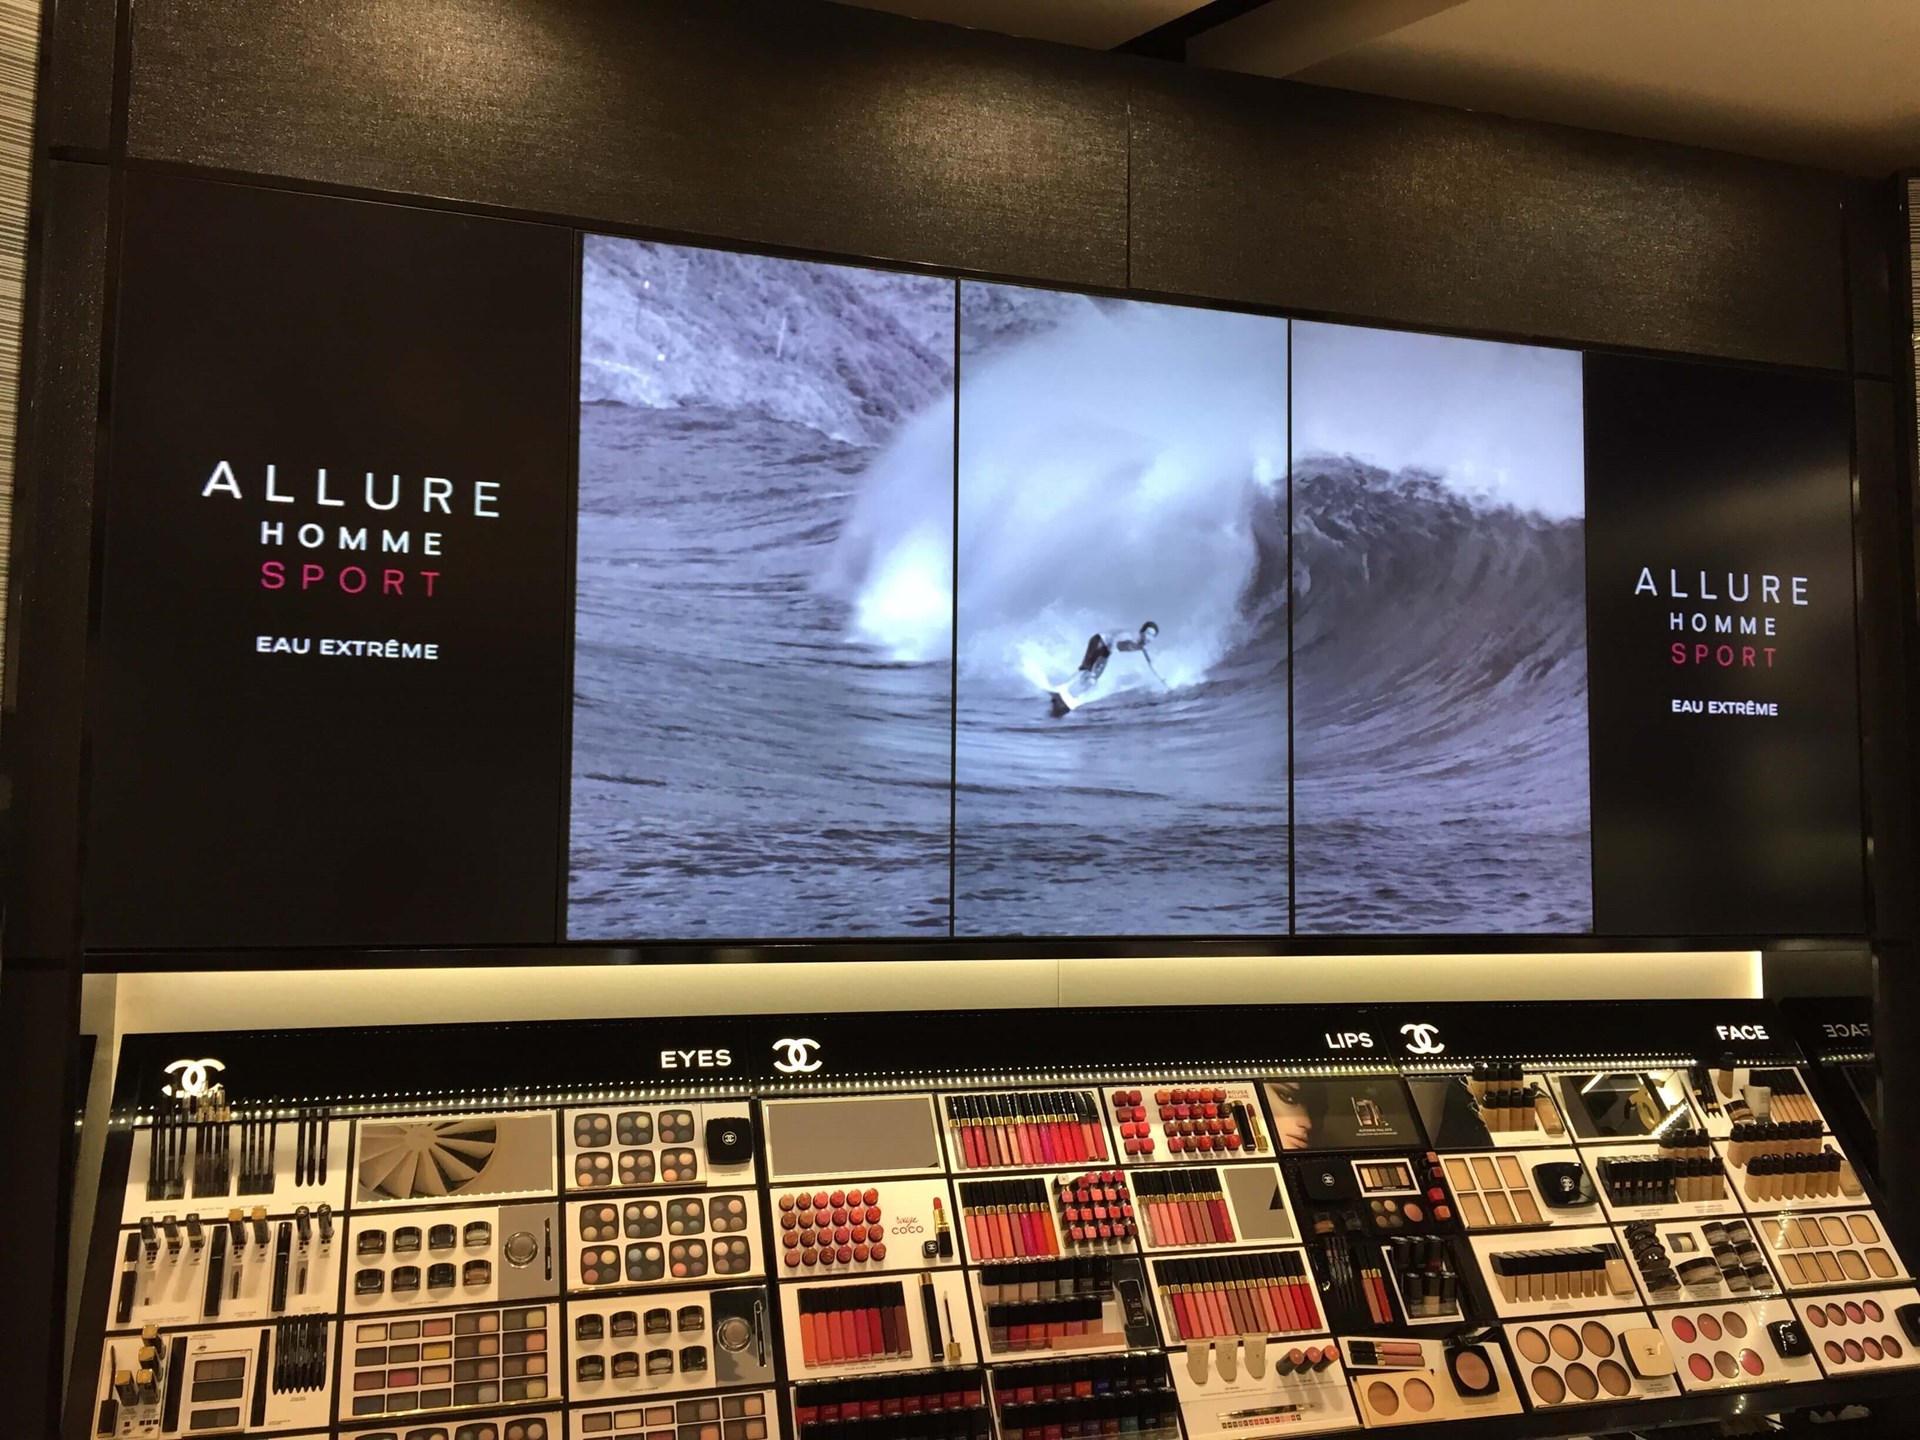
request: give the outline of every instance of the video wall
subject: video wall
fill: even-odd
[[[1858,929],[1862,913],[1848,415],[1840,380],[1320,322],[724,251],[141,175],[131,179],[117,343],[89,816],[88,942],[105,948],[1031,937],[1822,934]]]

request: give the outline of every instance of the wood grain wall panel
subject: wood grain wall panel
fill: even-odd
[[[129,155],[139,158],[802,250],[814,250],[1096,286],[1125,280],[1126,71],[1107,57],[807,0],[412,0],[323,0],[262,6],[254,0],[142,0],[133,15]]]
[[[1839,369],[1847,367],[1848,333],[1839,176],[1713,153],[1337,91],[1142,65],[1134,88],[1131,184],[1131,280],[1136,288],[1408,324]]]

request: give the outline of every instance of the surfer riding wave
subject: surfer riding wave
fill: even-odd
[[[1090,637],[1082,661],[1074,678],[1051,695],[1051,714],[1057,718],[1068,714],[1088,697],[1103,674],[1113,653],[1138,653],[1158,679],[1159,673],[1147,648],[1160,632],[1157,624],[1149,619],[1135,631],[1096,633]]]

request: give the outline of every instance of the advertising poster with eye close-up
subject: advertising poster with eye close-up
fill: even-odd
[[[130,189],[101,535],[101,605],[89,709],[88,945],[112,948],[1186,937],[1653,936],[1853,933],[1863,920],[1845,387],[1817,376],[1367,327],[792,259],[142,175]]]

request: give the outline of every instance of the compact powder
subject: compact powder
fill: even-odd
[[[1559,1404],[1566,1396],[1566,1387],[1559,1374],[1550,1368],[1540,1367],[1533,1372],[1530,1378],[1532,1389],[1545,1405]]]
[[[1568,1367],[1564,1377],[1568,1390],[1579,1400],[1588,1401],[1597,1397],[1599,1387],[1598,1382],[1592,1371],[1582,1364],[1573,1364]]]
[[[1431,1410],[1435,1403],[1435,1394],[1432,1388],[1423,1380],[1415,1378],[1408,1381],[1404,1388],[1404,1397],[1407,1404],[1413,1411],[1424,1412]]]
[[[1600,1384],[1610,1396],[1619,1397],[1627,1396],[1632,1388],[1631,1378],[1625,1368],[1616,1361],[1606,1360],[1597,1367],[1597,1377]]]
[[[1530,1363],[1537,1365],[1545,1362],[1549,1353],[1548,1343],[1539,1330],[1527,1326],[1518,1332],[1516,1338],[1516,1345],[1524,1359]]]
[[[1380,1416],[1389,1417],[1397,1413],[1400,1403],[1398,1395],[1391,1385],[1383,1381],[1376,1381],[1369,1388],[1367,1394],[1370,1407]]]
[[[1486,1390],[1493,1376],[1488,1363],[1480,1354],[1469,1351],[1459,1351],[1452,1357],[1452,1370],[1458,1384],[1464,1393],[1478,1394]]]
[[[1575,1360],[1581,1354],[1582,1344],[1578,1335],[1569,1325],[1555,1324],[1549,1332],[1549,1340],[1553,1350],[1563,1360]]]
[[[1596,1358],[1605,1359],[1613,1354],[1615,1347],[1615,1338],[1611,1330],[1604,1324],[1598,1321],[1588,1321],[1582,1326],[1581,1337],[1587,1350]]]

